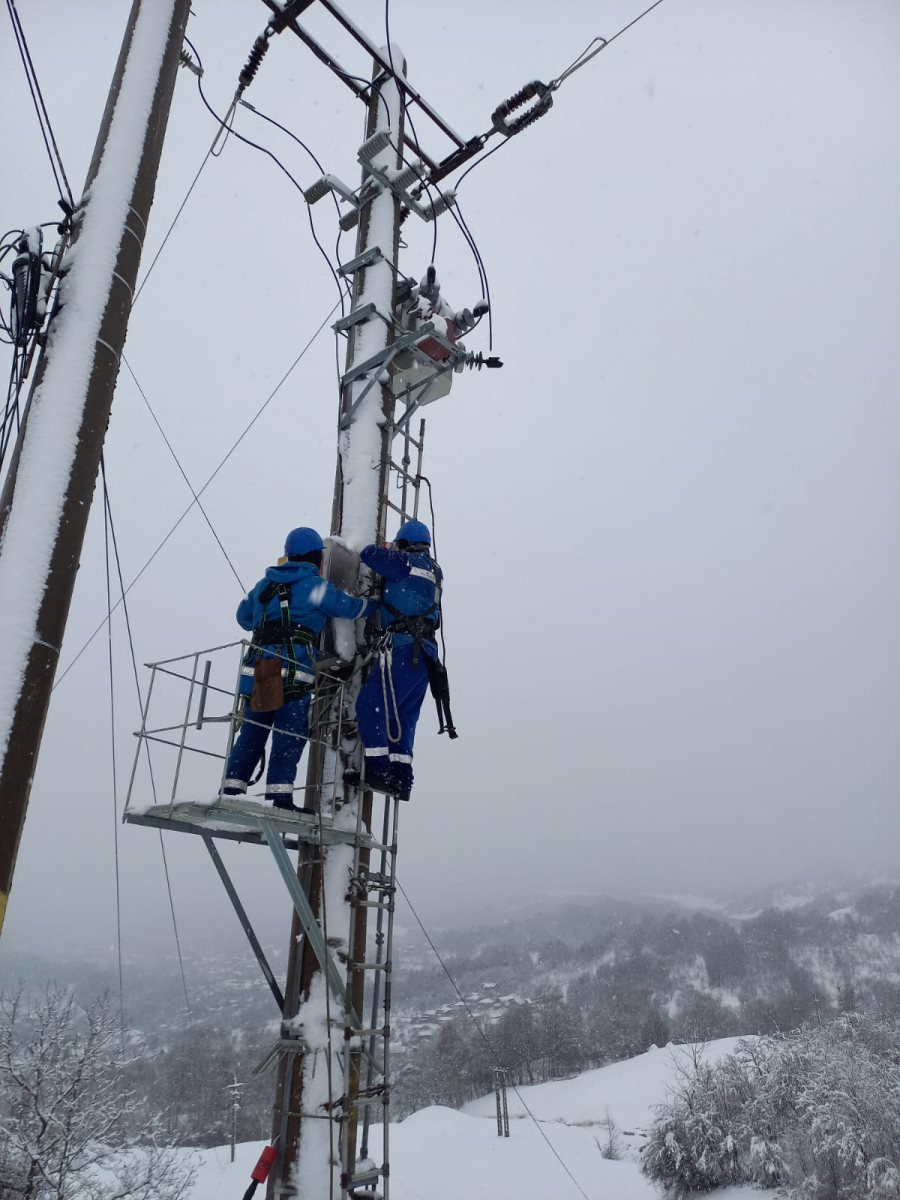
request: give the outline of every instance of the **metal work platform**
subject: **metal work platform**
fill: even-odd
[[[207,805],[186,802],[173,805],[157,805],[141,812],[126,812],[124,819],[126,823],[214,837],[262,845],[267,845],[267,830],[273,829],[288,843],[307,843],[316,845],[355,844],[358,836],[356,830],[337,828],[332,820],[315,815],[276,809],[262,802],[230,798]],[[370,849],[378,847],[378,842],[362,833],[363,844]]]
[[[389,795],[372,798],[380,806],[378,823],[363,821],[363,806],[343,808],[333,779],[325,779],[317,795],[307,782],[294,789],[306,811],[274,809],[259,795],[230,797],[218,796],[229,755],[242,720],[253,720],[253,713],[243,709],[239,696],[241,665],[249,643],[243,640],[148,665],[151,673],[123,819],[127,824],[198,836],[208,852],[283,1019],[280,1035],[256,1071],[268,1071],[286,1059],[289,1076],[308,1049],[290,1018],[291,998],[271,967],[216,843],[232,840],[267,848],[289,895],[303,936],[326,978],[341,1038],[340,1095],[334,1097],[329,1117],[345,1129],[352,1123],[358,1134],[341,1139],[343,1196],[387,1195],[390,1082],[390,994],[399,802]],[[358,737],[348,706],[349,665],[324,657],[318,666],[310,712],[310,750],[314,753],[332,752],[344,740]],[[311,869],[331,847],[347,855],[350,920],[348,954],[342,954],[328,941],[311,892]],[[402,465],[393,463],[402,514],[408,497],[418,497],[418,482]],[[374,1108],[383,1146],[381,1166],[371,1166],[368,1137]],[[368,937],[363,932],[370,909],[376,917]],[[384,1192],[370,1191],[381,1178]],[[372,1169],[359,1173],[358,1166],[365,1163]]]

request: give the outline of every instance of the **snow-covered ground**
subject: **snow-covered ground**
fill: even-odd
[[[659,1200],[659,1193],[640,1173],[637,1160],[644,1133],[652,1119],[654,1106],[664,1100],[683,1048],[652,1049],[639,1057],[588,1072],[573,1079],[520,1088],[521,1101],[512,1091],[509,1096],[511,1137],[497,1138],[494,1096],[478,1099],[460,1111],[435,1106],[416,1113],[391,1129],[391,1200],[496,1200],[513,1195],[518,1200],[578,1200],[580,1188],[589,1200]],[[227,1147],[200,1153],[201,1164],[190,1200],[225,1200],[242,1193],[264,1143],[249,1143],[238,1146],[235,1163],[231,1165]],[[607,1112],[621,1132],[622,1160],[612,1161],[602,1158]],[[759,1200],[759,1192],[750,1188],[730,1188],[717,1193],[717,1200]],[[707,1056],[712,1061],[732,1051],[737,1039],[723,1039],[709,1045]],[[538,1122],[527,1116],[522,1100]]]

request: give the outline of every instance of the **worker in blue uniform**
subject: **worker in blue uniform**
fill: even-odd
[[[236,616],[241,628],[252,632],[251,645],[242,665],[241,696],[251,698],[260,661],[279,661],[284,703],[267,711],[256,711],[248,699],[240,731],[229,758],[222,787],[222,796],[243,795],[263,753],[270,730],[273,734],[266,778],[266,799],[280,809],[291,809],[297,767],[309,734],[309,708],[315,681],[314,671],[319,637],[328,617],[355,619],[371,614],[378,602],[351,596],[320,576],[324,547],[320,535],[312,528],[300,527],[288,533],[282,560],[270,568],[240,604]],[[270,673],[277,676],[279,668],[271,666]]]
[[[380,601],[381,628],[383,632],[376,659],[362,687],[356,705],[357,722],[364,749],[365,786],[408,800],[413,781],[413,749],[416,726],[431,674],[440,666],[435,634],[441,614],[442,572],[431,555],[431,538],[428,526],[416,520],[401,525],[391,546],[368,545],[359,553],[362,562],[383,579]]]

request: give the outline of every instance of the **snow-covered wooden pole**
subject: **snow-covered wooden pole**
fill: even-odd
[[[5,618],[0,650],[0,923],[1,929],[81,551],[129,318],[190,5],[188,0],[134,0],[82,198],[75,212],[72,245],[65,262],[57,307],[29,399],[27,413],[0,499],[0,599]]]
[[[268,1200],[294,1195],[306,1200],[345,1195],[349,1180],[340,1180],[341,1148],[329,1101],[340,1099],[344,1075],[338,1051],[358,1055],[344,1039],[344,1015],[334,1001],[326,1005],[326,979],[307,941],[299,952],[301,928],[295,915],[289,954],[285,1015],[304,1041],[304,1053],[282,1057],[276,1093],[273,1138],[278,1139],[279,1157],[269,1183]],[[381,367],[343,385],[340,401],[341,427],[332,526],[344,545],[355,551],[384,536],[394,400],[385,369]],[[382,254],[354,274],[351,312],[373,303],[376,311],[350,330],[345,377],[358,365],[383,353],[394,338],[393,324],[400,232],[400,203],[390,191],[363,192],[356,246],[357,258],[378,248]],[[366,909],[357,910],[352,936],[347,884],[353,867],[353,847],[331,844],[300,870],[308,876],[310,905],[321,922],[323,897],[329,945],[338,957],[360,962],[365,958]],[[360,769],[358,745],[353,751],[357,761],[349,759],[347,744],[323,753],[320,746],[310,745],[308,795],[322,797],[324,780],[334,778],[341,807],[335,822],[354,830],[360,804],[366,828],[371,821],[372,795],[344,782],[345,768]],[[366,142],[380,132],[390,133],[390,143],[373,159],[392,171],[402,166],[405,112],[400,91],[392,78],[372,85],[365,131]],[[350,556],[332,557],[330,576],[342,586],[352,588],[357,581]],[[337,622],[338,650],[349,660],[356,649],[352,622]],[[363,975],[358,971],[347,995],[357,1014],[362,1012]],[[351,1152],[343,1157],[352,1166],[355,1159],[356,1115],[343,1124],[342,1136],[351,1140]],[[403,52],[393,45],[390,56],[397,71],[407,74]],[[363,185],[375,183],[364,167]]]

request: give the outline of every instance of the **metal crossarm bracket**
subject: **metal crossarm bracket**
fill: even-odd
[[[442,193],[438,192],[437,196],[433,203],[422,205],[408,190],[409,185],[424,177],[424,168],[421,176],[410,167],[399,178],[393,178],[384,170],[371,161],[366,160],[360,156],[359,161],[368,173],[397,198],[400,202],[424,221],[429,222],[435,219],[455,203],[456,195],[452,189]]]
[[[417,340],[434,333],[434,323],[428,322],[417,328],[399,337],[389,346],[375,355],[354,366],[342,376],[341,383],[342,387],[367,375],[372,371],[387,366],[397,354],[413,345]]]
[[[380,260],[385,258],[379,246],[371,246],[358,256],[338,268],[338,274],[342,276],[346,276],[354,273]]]
[[[371,372],[375,372],[361,393],[341,419],[341,429],[345,431],[352,423],[354,415],[365,398],[378,381],[382,370],[389,366],[397,354],[408,348],[416,341],[432,332],[434,327],[432,323],[427,323],[418,329],[398,338],[383,351],[353,368],[342,377],[341,384],[342,388],[347,384],[365,376]]]
[[[305,934],[328,981],[332,991],[342,1008],[347,1009],[347,997],[343,979],[328,949],[320,927],[299,882],[293,865],[275,826],[267,820],[261,820],[260,825],[287,887]],[[349,1017],[351,1026],[360,1028],[359,1018],[350,1010]]]
[[[264,1057],[252,1070],[253,1075],[260,1075],[268,1072],[276,1066],[282,1055],[289,1054],[303,1054],[307,1048],[302,1036],[286,1034],[283,1027],[281,1037],[270,1048]]]
[[[344,332],[353,326],[367,320],[377,312],[376,307],[374,303],[369,303],[354,310],[333,324],[332,328],[336,333]]]

